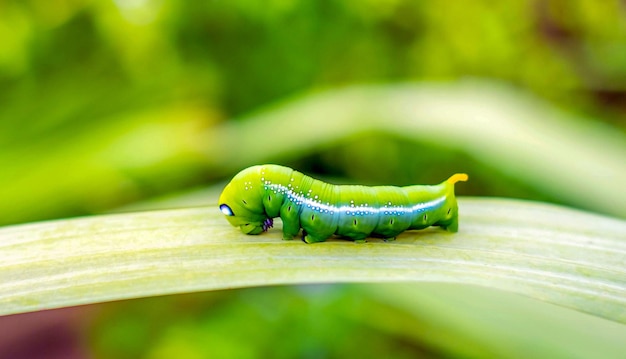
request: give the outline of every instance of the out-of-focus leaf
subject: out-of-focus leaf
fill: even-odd
[[[487,83],[466,82],[457,84],[416,84],[373,86],[358,86],[308,95],[245,118],[216,126],[203,133],[213,117],[197,106],[165,107],[157,111],[127,114],[127,119],[84,132],[77,137],[48,139],[38,144],[25,144],[18,150],[0,152],[0,223],[11,223],[53,216],[100,212],[146,196],[168,191],[199,180],[200,173],[226,177],[248,165],[299,158],[364,132],[377,133],[383,132],[404,137],[411,141],[435,144],[467,153],[476,160],[567,203],[626,218],[626,192],[622,189],[626,180],[626,136],[615,129],[568,115],[506,87]]]
[[[6,314],[121,299],[206,290],[291,283],[431,281],[475,284],[519,293],[626,324],[626,269],[623,264],[626,247],[626,222],[564,208],[530,202],[463,198],[460,202],[461,231],[453,234],[436,229],[405,232],[395,242],[387,243],[373,239],[362,245],[340,239],[309,246],[300,241],[281,241],[280,226],[260,236],[246,236],[227,224],[216,207],[110,215],[5,227],[0,233],[0,314]]]
[[[529,298],[484,287],[442,283],[393,284],[357,285],[361,295],[380,301],[381,305],[364,317],[346,308],[351,318],[395,336],[399,336],[436,347],[445,357],[556,358],[622,358],[626,345],[624,341],[626,330],[625,325]]]
[[[566,114],[506,86],[469,81],[457,84],[414,84],[354,87],[309,95],[272,108],[241,121],[229,123],[209,133],[207,140],[207,152],[220,168],[238,170],[246,166],[289,155],[296,158],[355,134],[365,132],[385,132],[403,136],[415,141],[429,142],[466,152],[477,160],[572,204],[626,218],[626,192],[623,187],[626,182],[626,136],[615,129]]]
[[[142,198],[145,193],[160,187],[168,188],[175,183],[180,184],[195,176],[205,160],[198,152],[201,131],[211,119],[202,107],[188,105],[164,107],[156,110],[134,112],[110,122],[104,121],[72,136],[50,136],[35,143],[25,142],[11,151],[0,151],[0,224],[12,223],[39,218],[47,218],[52,214],[59,216],[102,211],[134,199]]]

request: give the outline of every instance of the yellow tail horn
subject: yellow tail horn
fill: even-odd
[[[452,184],[455,184],[456,182],[463,181],[467,181],[468,179],[468,175],[464,173],[458,173],[453,175],[446,181]]]

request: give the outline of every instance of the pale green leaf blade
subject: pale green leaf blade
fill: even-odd
[[[428,281],[473,284],[511,291],[616,321],[626,323],[626,222],[619,220],[544,204],[510,200],[462,198],[460,202],[461,230],[454,235],[437,229],[406,232],[395,242],[387,243],[374,239],[362,246],[342,239],[309,246],[300,241],[281,241],[280,224],[268,233],[258,236],[247,236],[230,226],[215,207],[107,215],[6,227],[0,230],[0,314],[6,314],[122,299],[195,291],[278,284],[326,282],[367,282]]]

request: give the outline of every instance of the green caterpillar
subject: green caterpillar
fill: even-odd
[[[246,234],[260,234],[273,226],[273,218],[281,216],[283,224],[283,239],[292,240],[303,228],[303,240],[307,243],[322,242],[336,234],[362,243],[370,235],[380,236],[387,241],[392,240],[403,231],[438,226],[451,232],[458,232],[458,208],[454,193],[454,183],[468,180],[467,174],[456,174],[438,185],[418,185],[402,187],[386,186],[371,187],[358,185],[333,185],[316,180],[290,168],[276,165],[261,165],[248,168],[237,174],[225,188],[219,199],[219,208],[233,226],[238,227]]]

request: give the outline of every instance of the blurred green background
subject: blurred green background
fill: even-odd
[[[160,198],[185,198],[166,205],[212,205],[224,182],[245,166],[261,162],[281,163],[318,177],[343,182],[383,184],[436,183],[457,171],[470,172],[470,182],[459,190],[462,195],[491,195],[547,201],[620,216],[624,211],[600,204],[588,205],[553,190],[554,184],[539,185],[502,169],[508,154],[502,154],[502,166],[433,135],[429,140],[353,127],[329,142],[308,132],[307,125],[290,132],[287,126],[263,126],[263,116],[315,94],[374,84],[393,89],[396,84],[445,84],[447,89],[474,79],[498,91],[547,103],[576,120],[559,123],[565,129],[612,134],[593,143],[622,142],[626,129],[626,7],[622,1],[476,1],[466,2],[387,0],[274,0],[261,2],[246,0],[192,2],[151,0],[0,1],[0,225],[111,212],[124,208],[154,208]],[[55,326],[80,326],[82,337],[80,357],[298,357],[309,358],[359,356],[426,357],[463,356],[464,351],[395,330],[382,330],[362,318],[385,307],[370,297],[361,298],[353,287],[336,285],[315,293],[316,287],[259,288],[107,304],[91,310],[79,324],[69,320]],[[288,138],[307,138],[305,150],[271,152],[271,148]],[[236,129],[254,122],[262,129],[244,140]],[[402,313],[388,317],[400,328],[423,325],[418,319],[408,324]],[[616,179],[624,178],[626,161],[612,169]],[[257,146],[269,147],[271,155],[258,155]],[[475,355],[489,356],[487,349]]]

